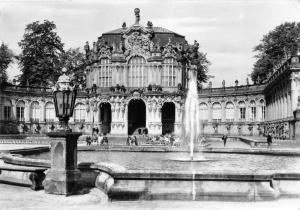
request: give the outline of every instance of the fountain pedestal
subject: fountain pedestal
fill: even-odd
[[[50,171],[46,175],[46,177],[43,183],[45,192],[47,193],[54,194],[67,195],[78,194],[82,191],[82,186],[80,182],[80,172],[77,168],[77,141],[81,133],[77,133],[67,132],[57,132],[49,133],[48,135],[51,139],[51,167]]]

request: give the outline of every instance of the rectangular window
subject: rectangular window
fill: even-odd
[[[266,120],[265,119],[265,106],[262,106],[262,121]]]
[[[100,74],[99,79],[99,83],[101,87],[110,87],[112,84],[112,75],[111,68],[109,66],[109,60],[107,59],[101,59],[101,62],[99,72],[100,70],[99,76]]]
[[[25,121],[24,116],[24,107],[16,107],[17,114],[16,112],[16,115],[18,116],[16,116],[18,121]]]
[[[11,120],[11,107],[9,106],[4,106],[4,119],[7,120]]]
[[[240,118],[243,122],[246,118],[246,114],[245,116],[246,112],[246,108],[244,107],[242,108],[240,108]]]
[[[55,118],[55,112],[53,107],[53,109],[51,108],[47,108],[45,112],[45,116],[46,114],[45,119],[47,122],[53,122]]]
[[[172,58],[168,58],[164,60],[164,62],[162,72],[162,83],[164,87],[173,87],[175,86],[176,74],[176,68],[174,66],[174,59]]]
[[[254,121],[256,120],[256,107],[251,107],[251,119],[249,120]]]

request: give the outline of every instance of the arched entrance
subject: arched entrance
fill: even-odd
[[[128,134],[130,135],[138,128],[147,126],[146,125],[146,106],[142,99],[138,99],[140,100],[132,100],[129,102],[128,109]]]
[[[175,114],[175,104],[171,102],[165,102],[162,108],[162,133],[163,135],[168,133],[172,133],[174,132]]]
[[[101,126],[100,131],[103,133],[110,133],[111,127],[111,105],[108,103],[101,103],[100,106],[100,122]]]

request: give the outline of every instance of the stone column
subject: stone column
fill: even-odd
[[[212,103],[209,102],[208,105],[208,122],[212,122]]]
[[[180,135],[182,131],[182,111],[180,105],[176,103],[175,106],[175,119],[174,132],[176,135]]]
[[[25,122],[30,122],[30,103],[31,101],[30,100],[26,100],[25,103],[24,118]]]
[[[294,127],[295,136],[295,140],[298,140],[299,142],[300,138],[300,107],[297,107],[297,108],[294,112],[295,128]]]
[[[77,133],[67,132],[62,131],[48,134],[51,139],[51,167],[49,171],[46,175],[46,177],[43,183],[45,192],[52,194],[67,195],[78,194],[83,193],[83,187],[80,181],[80,172],[77,168],[77,140],[81,133]]]
[[[45,121],[45,101],[43,100],[44,101],[40,101],[40,122],[44,123]]]
[[[222,116],[221,121],[224,122],[226,122],[226,111],[225,107],[226,105],[224,101],[221,102]]]
[[[16,100],[14,99],[11,100],[12,104],[11,111],[11,116],[12,120],[15,120],[16,118]]]
[[[235,122],[239,121],[239,107],[238,102],[236,105],[235,103],[235,107],[234,105],[235,109],[234,111],[235,113],[234,120]]]
[[[260,105],[256,105],[256,113],[257,111],[256,116],[256,120],[254,121],[262,121],[262,105],[258,104]]]
[[[288,91],[287,96],[287,111],[286,109],[287,113],[287,117],[290,117],[291,113],[290,115],[290,95]]]

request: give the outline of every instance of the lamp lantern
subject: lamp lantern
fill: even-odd
[[[71,130],[68,125],[69,118],[73,115],[73,112],[77,93],[77,89],[76,86],[72,85],[70,79],[70,77],[66,75],[66,68],[63,68],[62,71],[63,73],[59,78],[53,89],[54,107],[55,105],[56,117],[58,117],[59,118],[60,126],[59,130],[62,131],[71,132]]]

